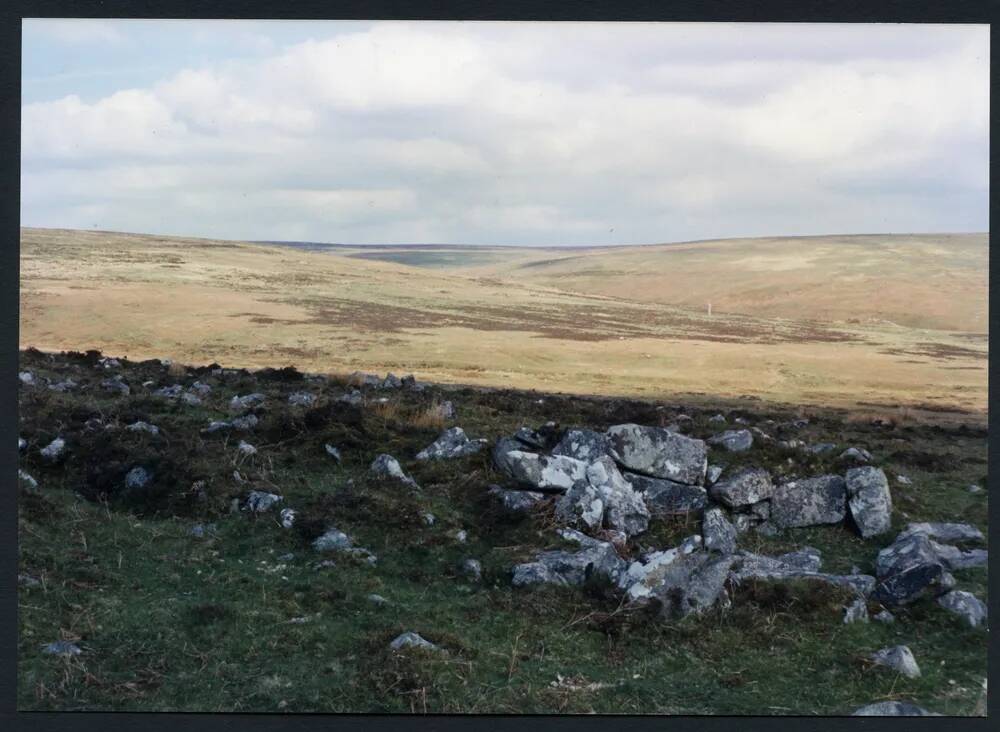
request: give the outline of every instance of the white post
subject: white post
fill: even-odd
[[[707,306],[707,313],[710,317],[712,313],[712,306],[710,301]]]

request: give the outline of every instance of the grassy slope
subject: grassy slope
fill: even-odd
[[[804,588],[751,585],[736,595],[732,611],[668,624],[618,611],[618,599],[599,590],[515,591],[509,584],[510,566],[557,542],[545,513],[520,521],[502,519],[484,497],[485,486],[498,478],[485,455],[427,466],[411,458],[438,434],[435,426],[416,426],[414,416],[444,397],[455,401],[458,422],[471,436],[491,438],[549,420],[601,428],[616,422],[660,423],[682,409],[695,417],[694,434],[711,434],[709,405],[667,405],[548,396],[539,404],[537,393],[460,390],[392,394],[389,407],[340,408],[310,426],[282,403],[288,392],[307,388],[326,402],[344,391],[340,383],[279,383],[249,373],[225,378],[151,365],[127,365],[123,373],[135,389],[127,399],[106,395],[93,385],[107,374],[83,362],[26,354],[21,366],[56,381],[69,376],[92,388],[65,396],[43,389],[20,389],[21,433],[30,443],[21,465],[41,481],[41,495],[20,495],[20,570],[42,579],[43,586],[19,590],[18,708],[60,710],[555,712],[634,712],[701,714],[839,714],[879,699],[909,699],[944,714],[972,714],[986,670],[987,631],[967,628],[929,602],[899,613],[896,624],[841,625],[843,597]],[[986,529],[986,494],[968,494],[965,484],[985,481],[985,433],[914,426],[885,428],[818,409],[800,439],[865,446],[890,475],[906,473],[915,485],[893,488],[895,529],[912,520],[961,520]],[[74,493],[105,457],[81,425],[91,415],[120,426],[140,417],[162,427],[163,439],[134,435],[101,442],[136,459],[156,456],[168,467],[173,460],[185,470],[154,503],[90,502]],[[744,545],[771,553],[810,544],[822,550],[826,570],[872,569],[875,554],[893,535],[863,542],[842,526],[794,531],[780,539],[745,538]],[[196,431],[210,419],[224,418],[230,396],[263,390],[270,399],[252,441],[261,452],[251,460],[235,466],[234,440],[200,439]],[[236,466],[257,485],[274,486],[299,513],[299,530],[284,531],[271,516],[228,515],[229,499],[246,493],[230,476]],[[317,571],[308,538],[331,522],[379,555],[376,568],[338,558],[335,567]],[[831,459],[756,448],[744,457],[712,456],[715,461],[758,463],[808,474],[844,469]],[[866,652],[904,642],[915,652],[924,676],[913,681],[863,663]],[[370,460],[383,450],[395,454],[423,487],[417,496],[364,476]],[[157,386],[199,378],[215,388],[203,407],[183,408],[147,396]],[[387,642],[404,629],[418,632],[449,649],[446,657],[388,653]],[[697,527],[658,520],[630,549],[670,547]],[[58,433],[68,436],[71,457],[61,468],[41,466],[36,451]],[[76,640],[86,654],[67,660],[39,654],[39,645],[60,637]],[[454,565],[470,555],[483,561],[485,581],[479,586],[457,577]],[[956,572],[961,586],[986,598],[985,570]],[[196,540],[188,530],[202,520],[218,523],[218,537]],[[322,451],[327,440],[343,447],[345,464],[335,468]],[[207,481],[205,501],[191,501],[188,489],[195,477]],[[791,414],[739,411],[754,423]],[[364,598],[375,591],[393,604],[376,610]],[[418,516],[427,509],[439,519],[428,528]],[[465,545],[451,537],[461,527],[470,533]]]
[[[592,393],[641,395],[656,398],[671,394],[698,393],[724,397],[748,396],[778,402],[827,405],[931,406],[984,412],[986,401],[986,334],[924,330],[888,324],[852,324],[705,313],[641,300],[653,292],[668,292],[674,274],[661,275],[652,289],[637,286],[638,268],[686,274],[684,293],[708,291],[719,281],[736,297],[761,277],[780,289],[798,270],[762,271],[775,263],[764,256],[750,280],[744,268],[722,276],[719,267],[730,255],[706,255],[709,265],[676,266],[684,247],[656,247],[609,252],[579,250],[572,256],[610,268],[627,266],[628,276],[595,282],[628,283],[628,292],[602,295],[597,285],[560,272],[543,265],[492,274],[463,269],[425,269],[336,255],[240,243],[94,232],[24,229],[22,233],[21,345],[55,349],[95,347],[113,352],[250,366],[289,363],[311,370],[413,370],[435,381]],[[986,306],[985,292],[967,271],[984,251],[973,241],[970,255],[953,259],[931,256],[929,245],[920,244],[930,267],[942,267],[955,286],[937,288],[936,299],[918,288],[932,276],[917,271],[906,299],[909,310],[937,318],[944,295],[973,315]],[[874,277],[916,272],[911,256],[901,268],[883,253],[868,264],[868,290]],[[509,261],[524,263],[548,254],[529,250],[510,250]],[[838,291],[835,301],[851,302],[859,317],[865,315],[864,305]],[[825,292],[797,279],[802,292]],[[575,294],[555,289],[552,284],[583,290]],[[734,243],[718,251],[741,249],[746,244]],[[716,251],[699,244],[690,252]]]

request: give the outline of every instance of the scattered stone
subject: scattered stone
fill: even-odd
[[[890,701],[883,701],[864,706],[854,711],[851,716],[941,716],[930,712],[914,704],[908,702]]]
[[[348,393],[340,396],[336,400],[337,402],[344,403],[355,406],[359,405],[363,402],[364,398],[362,393],[356,389],[351,389]]]
[[[492,453],[493,462],[497,469],[506,475],[512,476],[514,471],[513,462],[509,457],[511,452],[522,452],[524,447],[519,441],[511,437],[499,437],[495,444]]]
[[[225,432],[231,430],[233,426],[231,422],[223,421],[211,421],[207,428],[201,430],[201,434],[212,434],[220,432]]]
[[[209,385],[199,381],[195,381],[189,388],[190,391],[195,393],[201,397],[207,397],[211,392],[213,388]]]
[[[907,486],[912,485],[912,480],[906,476],[900,475],[896,475],[896,481],[901,485],[905,485]]]
[[[436,521],[436,517],[431,512],[423,513],[421,517],[425,525],[429,526],[433,526]]]
[[[413,489],[420,489],[415,481],[403,471],[398,461],[388,454],[380,454],[373,462],[370,467],[370,471],[373,475],[386,477],[396,480]]]
[[[979,549],[964,551],[954,546],[941,544],[930,540],[930,546],[947,569],[954,570],[986,565],[988,561],[988,551]]]
[[[959,542],[984,541],[984,536],[980,530],[970,524],[956,523],[909,523],[897,539],[916,533],[921,533],[932,539],[949,542]]]
[[[562,492],[570,489],[576,481],[586,480],[587,463],[565,456],[547,456],[519,450],[513,450],[505,454],[505,459],[509,468],[509,475],[520,483],[540,490]]]
[[[807,580],[820,582],[850,589],[860,596],[867,597],[875,589],[876,579],[868,575],[835,575],[819,572],[819,553],[813,549],[805,549],[776,557],[770,557],[744,552],[737,553],[738,559],[733,567],[732,578],[736,584],[749,578],[780,581],[789,580]]]
[[[708,494],[702,486],[679,483],[664,479],[652,478],[632,473],[624,473],[625,478],[632,484],[633,489],[641,493],[650,512],[657,516],[686,514],[703,510],[708,502]]]
[[[702,535],[705,549],[725,555],[729,555],[736,551],[737,539],[737,531],[728,519],[724,510],[718,506],[707,509],[704,513],[702,521]]]
[[[972,494],[976,494],[982,492],[983,489],[977,484],[971,484],[967,487],[967,491]]]
[[[485,445],[487,441],[483,439],[470,440],[461,427],[452,427],[443,432],[436,441],[426,448],[417,453],[416,459],[420,461],[458,458],[478,453]]]
[[[891,527],[892,502],[887,479],[883,471],[877,467],[866,466],[848,470],[846,476],[846,487],[849,498],[848,503],[852,516],[863,538],[868,538],[887,532]]]
[[[234,396],[229,403],[229,409],[233,412],[242,412],[259,405],[263,403],[266,398],[264,394],[258,393],[252,393],[241,397],[239,396]]]
[[[27,447],[27,441],[20,437],[18,437],[18,451],[20,452],[24,451]]]
[[[373,604],[380,607],[389,604],[387,599],[382,596],[378,594],[372,594],[366,595],[366,599]]]
[[[706,484],[710,486],[711,485],[718,481],[722,474],[724,469],[723,467],[716,465],[709,465],[706,472]]]
[[[417,648],[430,651],[442,651],[438,646],[428,641],[415,632],[405,632],[395,638],[390,644],[390,648],[397,651],[408,648]]]
[[[456,416],[456,411],[452,401],[443,401],[438,408],[442,418],[446,420],[453,420]]]
[[[241,439],[237,447],[237,451],[242,455],[248,457],[257,454],[257,449],[252,445]]]
[[[987,618],[987,606],[974,595],[968,592],[959,590],[953,590],[937,598],[938,605],[966,620],[972,628],[984,624]]]
[[[146,487],[152,480],[152,474],[147,471],[143,466],[135,466],[127,474],[125,480],[125,486],[127,490],[140,490]]]
[[[895,617],[892,613],[887,610],[882,610],[874,616],[874,619],[881,623],[888,624],[895,622]]]
[[[848,460],[858,462],[867,463],[872,462],[873,458],[870,452],[862,448],[850,447],[842,453],[839,457],[842,460]]]
[[[402,387],[402,382],[400,378],[391,373],[388,373],[385,379],[379,384],[379,388],[384,389],[398,389]]]
[[[468,535],[465,530],[457,530],[453,535],[454,539],[459,543],[464,543],[467,541]]]
[[[67,641],[60,640],[42,646],[42,653],[54,655],[69,656],[74,656],[81,655],[82,651],[78,646]]]
[[[250,431],[254,429],[260,421],[257,416],[253,414],[248,414],[243,416],[233,419],[231,423],[231,428],[241,431]]]
[[[324,449],[327,454],[334,459],[337,464],[342,464],[342,457],[341,453],[339,449],[327,443],[324,445]]]
[[[714,484],[709,490],[711,497],[730,508],[744,506],[760,502],[771,497],[773,490],[773,486],[770,474],[766,470],[759,468],[745,468],[731,476]]]
[[[173,385],[159,388],[153,392],[153,396],[170,399],[175,399],[179,397],[185,389],[181,384],[175,384]]]
[[[289,395],[288,399],[288,403],[293,406],[312,406],[317,400],[317,396],[309,392],[296,392]]]
[[[465,560],[464,560],[460,566],[460,571],[462,575],[474,582],[479,582],[482,577],[482,570],[481,563],[475,559],[470,558]]]
[[[701,535],[693,535],[684,539],[678,547],[646,554],[640,559],[629,564],[627,568],[620,576],[618,583],[621,588],[625,590],[630,601],[635,601],[650,597],[654,588],[662,579],[667,568],[681,557],[691,554],[701,548],[703,541]]]
[[[876,561],[876,574],[878,578],[877,597],[885,606],[896,607],[912,603],[926,594],[934,596],[942,594],[954,587],[955,581],[933,547],[930,539],[923,533],[917,532],[895,540],[893,544],[879,552]]]
[[[743,429],[739,430],[729,430],[713,436],[707,439],[708,444],[715,446],[719,446],[730,452],[742,452],[750,449],[753,444],[753,434],[748,430]]]
[[[816,444],[805,447],[805,451],[814,454],[822,454],[836,450],[838,446],[834,443],[816,443]]]
[[[496,485],[491,485],[488,490],[488,493],[496,498],[507,512],[515,514],[524,513],[528,512],[540,501],[544,498],[544,494],[531,491],[508,490]]]
[[[18,471],[19,486],[23,489],[30,493],[34,493],[38,491],[39,484],[35,478],[20,468]]]
[[[35,379],[32,373],[27,371],[19,372],[19,379],[21,383],[26,386],[31,386],[35,385]]]
[[[244,509],[256,514],[266,512],[284,499],[281,496],[271,493],[256,490],[249,493],[244,506]]]
[[[63,438],[58,437],[39,451],[41,456],[45,462],[52,464],[56,463],[65,458],[66,448],[66,443]]]
[[[621,531],[630,536],[644,532],[648,527],[650,513],[642,497],[624,477],[619,470],[613,459],[607,456],[603,456],[586,466],[586,479],[599,493],[604,506],[604,525],[608,528]]]
[[[611,456],[626,470],[653,477],[669,479],[677,482],[695,485],[703,485],[707,466],[707,447],[704,441],[691,438],[659,428],[642,426],[634,424],[624,424],[611,427],[607,432]]]
[[[893,669],[907,678],[918,678],[921,674],[919,667],[910,649],[903,644],[891,647],[883,648],[871,655],[871,660],[877,665],[885,666]]]
[[[48,388],[52,391],[60,393],[65,393],[73,390],[77,388],[77,384],[71,379],[66,379],[54,384],[50,384]]]
[[[190,533],[193,537],[201,539],[207,536],[216,534],[217,528],[215,524],[197,524],[191,528]]]
[[[180,398],[183,403],[188,406],[198,406],[202,405],[202,399],[198,395],[188,392],[184,392]]]
[[[29,589],[41,586],[41,581],[35,577],[28,574],[18,574],[17,579],[18,585]]]
[[[586,480],[579,480],[574,482],[570,489],[558,498],[555,505],[555,511],[556,519],[562,523],[570,525],[596,529],[602,525],[605,508],[601,492]]]
[[[843,624],[849,624],[857,622],[865,623],[869,622],[869,616],[866,599],[861,598],[857,598],[846,608],[843,620]]]
[[[708,419],[708,422],[714,424],[725,424],[727,420],[724,415],[720,414],[716,414]]]
[[[294,524],[296,515],[296,510],[289,508],[285,508],[280,511],[279,517],[283,528],[288,529],[292,528]]]
[[[617,584],[626,564],[618,555],[611,543],[599,541],[568,529],[560,530],[560,535],[581,545],[581,550],[576,552],[558,550],[540,553],[533,562],[516,565],[513,570],[513,585],[519,587],[533,584],[546,583],[561,585],[582,585],[588,576],[596,575],[605,577]]]
[[[590,462],[610,454],[610,445],[606,435],[597,431],[586,429],[569,429],[552,451],[552,455],[562,455],[586,462]]]
[[[336,551],[340,551],[350,549],[353,544],[352,540],[344,533],[335,528],[330,528],[322,535],[314,540],[312,544],[314,550],[321,552]]]
[[[160,431],[158,427],[144,421],[138,421],[127,426],[126,430],[133,432],[145,432],[152,435],[158,435]]]
[[[826,475],[777,485],[770,499],[770,518],[778,529],[838,523],[845,519],[847,508],[847,494],[845,480],[839,476]]]

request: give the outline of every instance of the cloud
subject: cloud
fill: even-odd
[[[386,23],[333,33],[317,22],[315,38],[295,44],[266,44],[268,25],[238,28],[257,53],[212,64],[179,59],[174,72],[145,88],[125,89],[87,103],[77,95],[24,105],[22,112],[22,218],[25,225],[82,226],[241,238],[293,238],[325,241],[562,244],[638,243],[721,236],[840,232],[986,229],[988,191],[988,30],[983,27],[646,24]]]

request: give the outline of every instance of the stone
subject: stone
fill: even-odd
[[[39,451],[41,456],[45,462],[52,464],[56,463],[65,458],[66,450],[66,443],[63,438],[57,437],[44,448]]]
[[[312,406],[317,400],[317,396],[309,392],[294,392],[288,396],[288,403],[293,406]]]
[[[660,601],[660,615],[667,619],[677,619],[706,612],[721,601],[728,598],[725,587],[735,555],[721,555],[700,551],[682,556],[665,568],[658,581],[651,589],[651,596]]]
[[[773,490],[771,477],[767,470],[760,468],[744,468],[731,476],[716,483],[709,490],[709,495],[715,500],[730,508],[734,508],[753,504],[771,497]]]
[[[611,456],[626,470],[656,478],[663,478],[677,482],[695,485],[703,485],[707,466],[707,447],[704,441],[688,437],[659,428],[642,426],[634,424],[624,424],[610,427],[606,433],[608,438]]]
[[[569,429],[552,450],[552,455],[562,455],[586,462],[590,462],[610,454],[610,445],[606,435],[597,431],[586,429]]]
[[[127,490],[140,490],[148,486],[154,476],[141,466],[135,466],[127,474],[125,478],[125,486]]]
[[[716,465],[709,465],[706,472],[706,484],[711,485],[718,481],[722,474],[724,469],[723,467]]]
[[[353,544],[352,540],[343,532],[335,528],[330,528],[323,534],[315,539],[312,544],[313,549],[320,552],[339,551],[346,550],[352,548]]]
[[[403,471],[398,461],[388,454],[380,454],[373,462],[370,467],[370,473],[376,476],[387,477],[397,481],[413,489],[419,489],[419,487],[413,479]]]
[[[921,533],[932,539],[948,542],[970,542],[974,541],[981,542],[985,540],[982,532],[971,524],[955,523],[909,523],[904,530],[896,539],[915,533]]]
[[[707,422],[714,424],[725,424],[727,420],[724,415],[720,414],[716,414],[709,418]]]
[[[463,429],[459,427],[452,427],[444,431],[434,443],[417,453],[416,459],[421,461],[459,458],[477,453],[487,444],[485,439],[470,440],[466,435]]]
[[[869,622],[869,615],[866,601],[862,598],[855,598],[851,604],[846,608],[843,620],[843,624],[849,624],[857,622],[865,623]]]
[[[525,426],[521,426],[514,432],[513,439],[528,447],[540,450],[546,449],[546,440],[540,433]]]
[[[722,508],[716,506],[705,510],[702,520],[702,535],[705,549],[712,552],[728,555],[736,551],[737,539],[736,529],[728,519],[725,512]]]
[[[359,386],[363,386],[374,387],[379,385],[380,381],[379,377],[374,374],[369,374],[358,371],[354,371],[350,376],[350,379]]]
[[[748,430],[743,429],[739,430],[729,430],[713,436],[707,439],[708,444],[721,447],[730,452],[742,452],[750,449],[753,444],[753,434]]]
[[[159,388],[153,392],[153,396],[170,399],[174,399],[179,397],[183,391],[184,387],[178,383],[173,385]]]
[[[418,385],[415,377],[413,374],[409,374],[403,376],[400,380],[402,387],[408,389],[415,389]]]
[[[232,429],[232,423],[225,421],[211,421],[209,425],[205,429],[201,430],[201,434],[211,434],[228,431]]]
[[[847,508],[846,484],[843,478],[833,475],[824,475],[816,477],[784,483],[775,487],[770,500],[770,519],[779,529],[838,523],[845,519]]]
[[[294,524],[296,516],[296,510],[289,508],[285,508],[280,511],[279,517],[283,528],[288,529],[292,528]]]
[[[851,716],[941,716],[930,712],[914,704],[908,702],[890,701],[883,701],[864,706],[854,711]]]
[[[196,394],[186,392],[181,395],[180,399],[183,403],[188,406],[200,406],[202,403],[202,399]]]
[[[574,531],[563,529],[559,534],[568,540],[575,541],[581,545],[581,550],[574,552],[559,550],[544,552],[538,555],[533,562],[516,565],[513,569],[513,585],[519,587],[535,584],[546,583],[567,586],[581,586],[589,576],[602,576],[617,584],[625,568],[625,563],[618,555],[611,543],[596,540]]]
[[[20,437],[18,437],[18,452],[24,451],[27,447],[27,441]]]
[[[618,583],[620,588],[626,591],[626,595],[631,602],[651,597],[653,588],[660,583],[668,567],[683,556],[691,554],[701,548],[703,541],[701,535],[693,535],[684,539],[678,547],[648,553],[642,556],[639,560],[631,562],[620,576]]]
[[[973,594],[965,591],[953,590],[937,598],[937,602],[940,606],[964,619],[972,628],[984,624],[987,619],[987,606]]]
[[[206,397],[213,391],[211,386],[200,381],[195,381],[189,388],[190,391],[201,397]]]
[[[892,623],[896,620],[893,614],[887,610],[882,610],[875,615],[874,619],[881,623],[888,624]]]
[[[130,393],[130,387],[123,381],[120,375],[110,379],[103,380],[100,384],[100,387],[104,390],[120,396],[128,396]]]
[[[283,500],[281,496],[271,493],[253,490],[249,493],[244,505],[244,509],[256,514],[266,512]]]
[[[450,420],[455,419],[456,415],[455,407],[451,401],[445,401],[440,404],[438,408],[441,418],[445,420]]]
[[[891,668],[907,678],[917,678],[921,676],[919,667],[910,649],[905,644],[881,649],[870,656],[873,663]]]
[[[850,447],[843,452],[839,457],[842,460],[866,463],[872,462],[873,458],[870,452],[862,448]]]
[[[381,595],[372,593],[366,596],[366,600],[379,607],[389,604],[389,601]]]
[[[604,524],[607,528],[624,532],[628,536],[634,535],[647,531],[650,514],[641,494],[636,492],[619,470],[613,459],[608,456],[602,456],[586,467],[586,479],[599,493],[604,506]]]
[[[426,512],[421,515],[422,520],[426,526],[433,526],[436,522],[436,518],[434,514],[429,512]]]
[[[42,653],[54,655],[69,656],[76,656],[81,655],[82,651],[78,646],[67,641],[60,640],[42,646]]]
[[[492,453],[493,462],[497,469],[508,476],[513,476],[513,461],[508,457],[511,452],[522,452],[525,446],[517,440],[511,437],[500,437],[495,444]]]
[[[981,493],[983,489],[979,485],[975,484],[971,484],[967,486],[967,491],[972,494],[976,494]]]
[[[337,402],[355,406],[360,405],[364,399],[363,395],[358,389],[351,389],[349,392],[340,396],[336,400]]]
[[[231,423],[232,428],[241,431],[250,431],[254,429],[260,421],[257,416],[253,414],[248,414],[233,419]]]
[[[906,476],[901,475],[897,475],[896,480],[899,484],[907,486],[912,485],[913,481]]]
[[[257,454],[257,449],[252,445],[241,439],[237,447],[237,451],[244,456],[251,456]]]
[[[531,491],[510,490],[504,489],[499,486],[493,485],[488,488],[488,493],[497,499],[506,512],[513,514],[522,514],[528,512],[540,501],[544,498],[544,494]]]
[[[555,516],[559,522],[570,525],[596,529],[602,526],[605,508],[601,492],[586,480],[577,480],[570,489],[556,500],[555,507]]]
[[[460,566],[460,573],[473,582],[479,582],[482,577],[482,568],[481,564],[478,560],[471,558],[464,560]]]
[[[889,546],[879,552],[876,561],[876,574],[878,581],[876,596],[885,606],[894,607],[910,604],[926,595],[937,596],[953,588],[955,581],[933,547],[930,538],[918,532],[897,539]]]
[[[509,475],[520,483],[538,490],[553,492],[563,492],[570,489],[576,481],[586,480],[587,463],[564,456],[547,456],[519,450],[509,451],[505,456],[510,470]]]
[[[201,539],[211,535],[215,535],[217,531],[217,528],[215,524],[197,524],[190,529],[191,536]]]
[[[27,588],[35,588],[41,586],[41,581],[37,578],[28,574],[22,574],[17,574],[17,582],[19,586]]]
[[[233,412],[242,412],[252,408],[258,406],[264,402],[266,398],[262,393],[252,393],[244,396],[234,396],[229,403],[229,409]]]
[[[402,382],[400,378],[390,372],[378,386],[378,388],[385,389],[398,389],[402,387]]]
[[[708,504],[708,493],[702,486],[679,483],[664,479],[652,478],[632,473],[624,473],[625,478],[632,484],[633,489],[641,493],[651,514],[659,516],[686,514],[701,511]]]
[[[31,372],[23,371],[19,373],[19,377],[20,383],[26,386],[32,386],[35,384],[35,380],[34,376]]]
[[[807,548],[798,552],[772,557],[745,552],[738,552],[731,576],[735,584],[748,579],[758,579],[778,581],[793,580],[801,580],[816,581],[850,589],[858,595],[866,597],[872,593],[876,584],[876,579],[868,575],[835,575],[819,572],[819,553]]]
[[[457,530],[452,535],[455,540],[459,543],[464,543],[468,540],[468,535],[467,531],[463,530]]]
[[[71,379],[66,379],[54,384],[50,384],[48,388],[52,391],[63,393],[69,392],[77,388],[77,384]]]
[[[862,537],[866,539],[886,532],[891,528],[892,502],[888,482],[882,469],[870,466],[849,469],[846,474],[846,486],[850,511]]]
[[[342,456],[339,449],[327,443],[324,446],[324,450],[326,454],[333,458],[337,464],[342,464]]]
[[[838,446],[834,443],[817,443],[805,447],[804,451],[814,454],[824,454],[836,450]]]
[[[954,546],[941,544],[932,540],[930,542],[931,547],[945,567],[950,570],[955,570],[987,565],[988,560],[988,551],[979,549],[964,551]]]
[[[397,651],[414,648],[430,651],[442,651],[438,646],[428,641],[418,634],[414,632],[404,632],[395,638],[390,644],[390,649]]]

